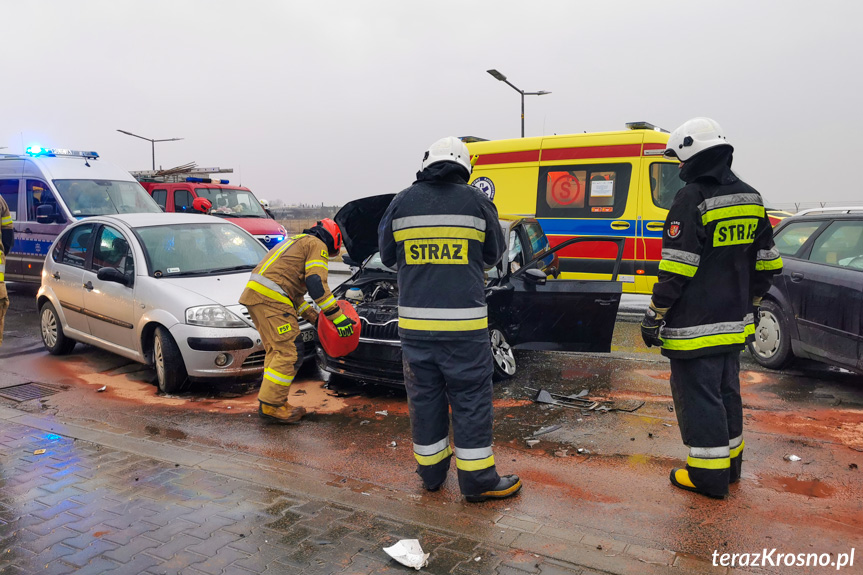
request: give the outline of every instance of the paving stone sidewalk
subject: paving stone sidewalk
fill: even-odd
[[[331,574],[414,573],[388,558],[381,548],[404,538],[418,538],[432,558],[424,573],[527,575],[595,574],[599,572],[509,547],[497,547],[460,535],[383,517],[345,505],[316,500],[210,472],[70,438],[23,425],[0,421],[0,574],[116,573],[121,574],[240,574],[263,573]]]

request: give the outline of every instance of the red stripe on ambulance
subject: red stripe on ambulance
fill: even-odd
[[[641,155],[641,144],[630,144],[628,145],[596,146],[590,147],[547,149],[543,149],[541,161],[550,161],[607,158],[628,157]]]
[[[539,150],[531,150],[527,151],[512,152],[489,154],[481,154],[477,160],[475,165],[488,165],[527,162],[538,162],[540,154]]]

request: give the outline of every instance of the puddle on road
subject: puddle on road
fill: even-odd
[[[148,426],[144,427],[146,432],[151,435],[160,435],[170,439],[182,440],[188,437],[186,433],[180,430],[171,428],[161,429],[155,426]]]
[[[784,492],[802,495],[807,497],[824,498],[830,497],[836,492],[835,488],[817,479],[811,480],[801,480],[795,477],[766,476],[755,479],[756,483],[764,487],[780,492]]]

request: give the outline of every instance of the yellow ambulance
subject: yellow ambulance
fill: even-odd
[[[492,141],[463,137],[475,163],[470,182],[489,196],[502,214],[534,215],[541,224],[553,246],[573,237],[596,236],[625,237],[625,247],[619,277],[625,292],[650,294],[657,277],[665,218],[676,194],[684,184],[678,175],[678,163],[662,157],[669,133],[645,122],[627,123],[623,131],[550,136]],[[562,277],[572,279],[609,279],[615,261],[617,247],[606,242],[580,242],[558,251]]]

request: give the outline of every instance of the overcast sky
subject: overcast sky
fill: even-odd
[[[863,3],[852,1],[691,1],[410,1],[122,1],[51,2],[2,0],[3,25],[0,91],[0,145],[16,153],[29,144],[91,150],[129,170],[150,169],[150,143],[118,133],[117,128],[153,138],[183,137],[184,141],[156,144],[156,163],[166,168],[195,160],[201,166],[234,167],[232,180],[251,187],[259,197],[295,203],[343,203],[356,197],[399,191],[412,182],[426,146],[443,135],[474,135],[492,140],[520,136],[519,94],[485,72],[494,67],[525,91],[548,90],[552,95],[526,98],[526,136],[621,129],[627,121],[646,120],[670,130],[692,116],[707,115],[719,121],[735,146],[735,169],[773,205],[796,201],[859,201],[863,144],[859,135]]]

